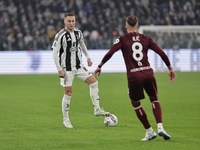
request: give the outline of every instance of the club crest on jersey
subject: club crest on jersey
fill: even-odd
[[[115,44],[119,43],[120,39],[119,41],[118,37],[114,43]]]
[[[56,47],[56,41],[53,46]]]

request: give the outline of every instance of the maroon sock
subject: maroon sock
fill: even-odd
[[[152,102],[152,107],[153,113],[157,123],[162,123],[162,112],[160,104],[158,100]]]
[[[146,130],[147,129],[151,127],[151,126],[147,118],[147,116],[144,110],[140,104],[140,102],[136,103],[133,103],[131,100],[131,102],[133,106],[137,116],[139,120],[140,120]]]

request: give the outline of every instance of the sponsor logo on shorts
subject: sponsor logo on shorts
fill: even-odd
[[[84,67],[82,68],[86,71],[89,71]]]

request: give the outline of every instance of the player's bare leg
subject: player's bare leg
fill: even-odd
[[[111,113],[104,111],[101,107],[100,109],[99,99],[99,95],[98,82],[93,76],[89,76],[85,81],[90,87],[90,96],[93,104],[94,110],[94,115],[97,116],[103,116],[108,115]]]
[[[73,128],[73,127],[70,122],[69,115],[70,101],[72,94],[72,86],[68,87],[64,87],[64,95],[62,101],[62,105],[63,119],[63,125],[67,128]]]
[[[145,112],[140,103],[140,101],[136,101],[135,103],[135,101],[131,101],[132,105],[133,106],[135,111],[138,118],[141,122],[146,130],[145,138],[141,139],[141,141],[146,141],[151,140],[157,137],[156,133],[155,133],[150,124],[147,118],[146,112]]]

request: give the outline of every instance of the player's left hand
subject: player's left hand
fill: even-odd
[[[92,66],[92,62],[90,58],[87,59],[88,66]]]

